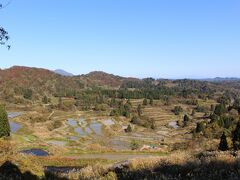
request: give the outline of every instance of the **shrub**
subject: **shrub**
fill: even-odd
[[[215,107],[214,113],[219,116],[220,116],[227,112],[227,109],[225,104],[222,103],[218,105]]]
[[[126,133],[129,133],[133,131],[133,129],[131,125],[129,124],[127,128],[125,130]]]
[[[140,148],[140,146],[138,142],[134,140],[133,140],[130,145],[130,146],[132,150],[136,150]]]
[[[183,110],[181,106],[175,106],[173,110],[171,111],[176,115],[178,115],[183,112]]]
[[[198,133],[203,132],[205,128],[204,123],[205,122],[199,122],[198,124],[197,122],[196,133]]]
[[[189,115],[184,115],[183,121],[185,127],[186,126],[187,126],[190,120],[191,119],[187,116]]]
[[[26,100],[27,99],[31,100],[32,98],[33,93],[31,89],[25,89],[23,92],[23,96]]]
[[[148,100],[145,98],[143,101],[143,105],[146,106],[148,104]]]

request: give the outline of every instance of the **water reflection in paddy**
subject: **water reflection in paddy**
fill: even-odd
[[[12,133],[16,133],[22,126],[22,125],[15,122],[10,122],[10,129]]]
[[[49,156],[49,153],[48,152],[41,149],[27,149],[29,150],[25,150],[21,151],[21,153],[29,155],[38,156],[44,156],[42,157],[46,156]]]
[[[8,118],[11,119],[12,119],[21,115],[23,114],[20,112],[8,112]]]
[[[89,127],[94,130],[94,132],[98,135],[102,135],[102,124],[98,122],[94,121],[96,122],[91,123]]]

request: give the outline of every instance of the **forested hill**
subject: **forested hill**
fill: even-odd
[[[188,96],[192,94],[199,95],[209,96],[218,91],[224,92],[226,91],[235,93],[239,93],[240,85],[239,80],[224,82],[215,82],[191,80],[157,80],[150,78],[142,79],[121,77],[103,72],[96,71],[85,75],[73,76],[63,76],[46,69],[18,66],[14,66],[8,69],[0,70],[0,97],[6,99],[10,99],[18,97],[23,97],[29,99],[41,99],[43,95],[59,97],[75,97],[80,93],[88,91],[101,91],[105,90],[105,95],[109,96],[114,94],[119,97],[124,98],[134,98],[151,97],[158,100],[160,97],[173,95],[176,96]]]

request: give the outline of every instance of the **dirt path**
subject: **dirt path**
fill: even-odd
[[[162,155],[146,154],[114,154],[108,153],[110,154],[105,153],[107,154],[82,154],[78,156],[71,156],[71,158],[78,159],[102,159],[113,160],[120,161],[133,159],[140,158],[158,157],[159,157]]]

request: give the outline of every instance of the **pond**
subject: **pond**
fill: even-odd
[[[91,134],[92,132],[92,130],[88,127],[86,127],[85,130],[87,134]]]
[[[16,133],[22,126],[22,125],[15,122],[10,122],[10,129],[12,133]]]
[[[21,153],[29,155],[38,156],[42,157],[47,156],[49,156],[49,153],[48,152],[41,149],[30,149],[26,150],[20,151]]]
[[[96,122],[91,123],[89,127],[94,130],[94,132],[98,135],[102,135],[102,124],[95,121]]]
[[[68,139],[72,141],[77,141],[79,138],[75,136],[69,136]]]
[[[78,134],[78,135],[83,136],[87,135],[86,134],[86,131],[85,133],[81,127],[77,127],[79,128],[75,128],[75,132],[79,133]]]
[[[173,121],[174,122],[170,122],[168,125],[173,128],[176,129],[180,128],[179,127],[177,124],[177,122]]]
[[[20,112],[8,112],[8,118],[11,119],[12,119],[21,115],[23,114]]]
[[[78,124],[76,120],[72,119],[68,119],[67,122],[70,126],[74,127],[78,126]]]
[[[102,123],[107,126],[110,126],[115,124],[115,122],[111,119],[107,119],[109,120],[103,120]]]

